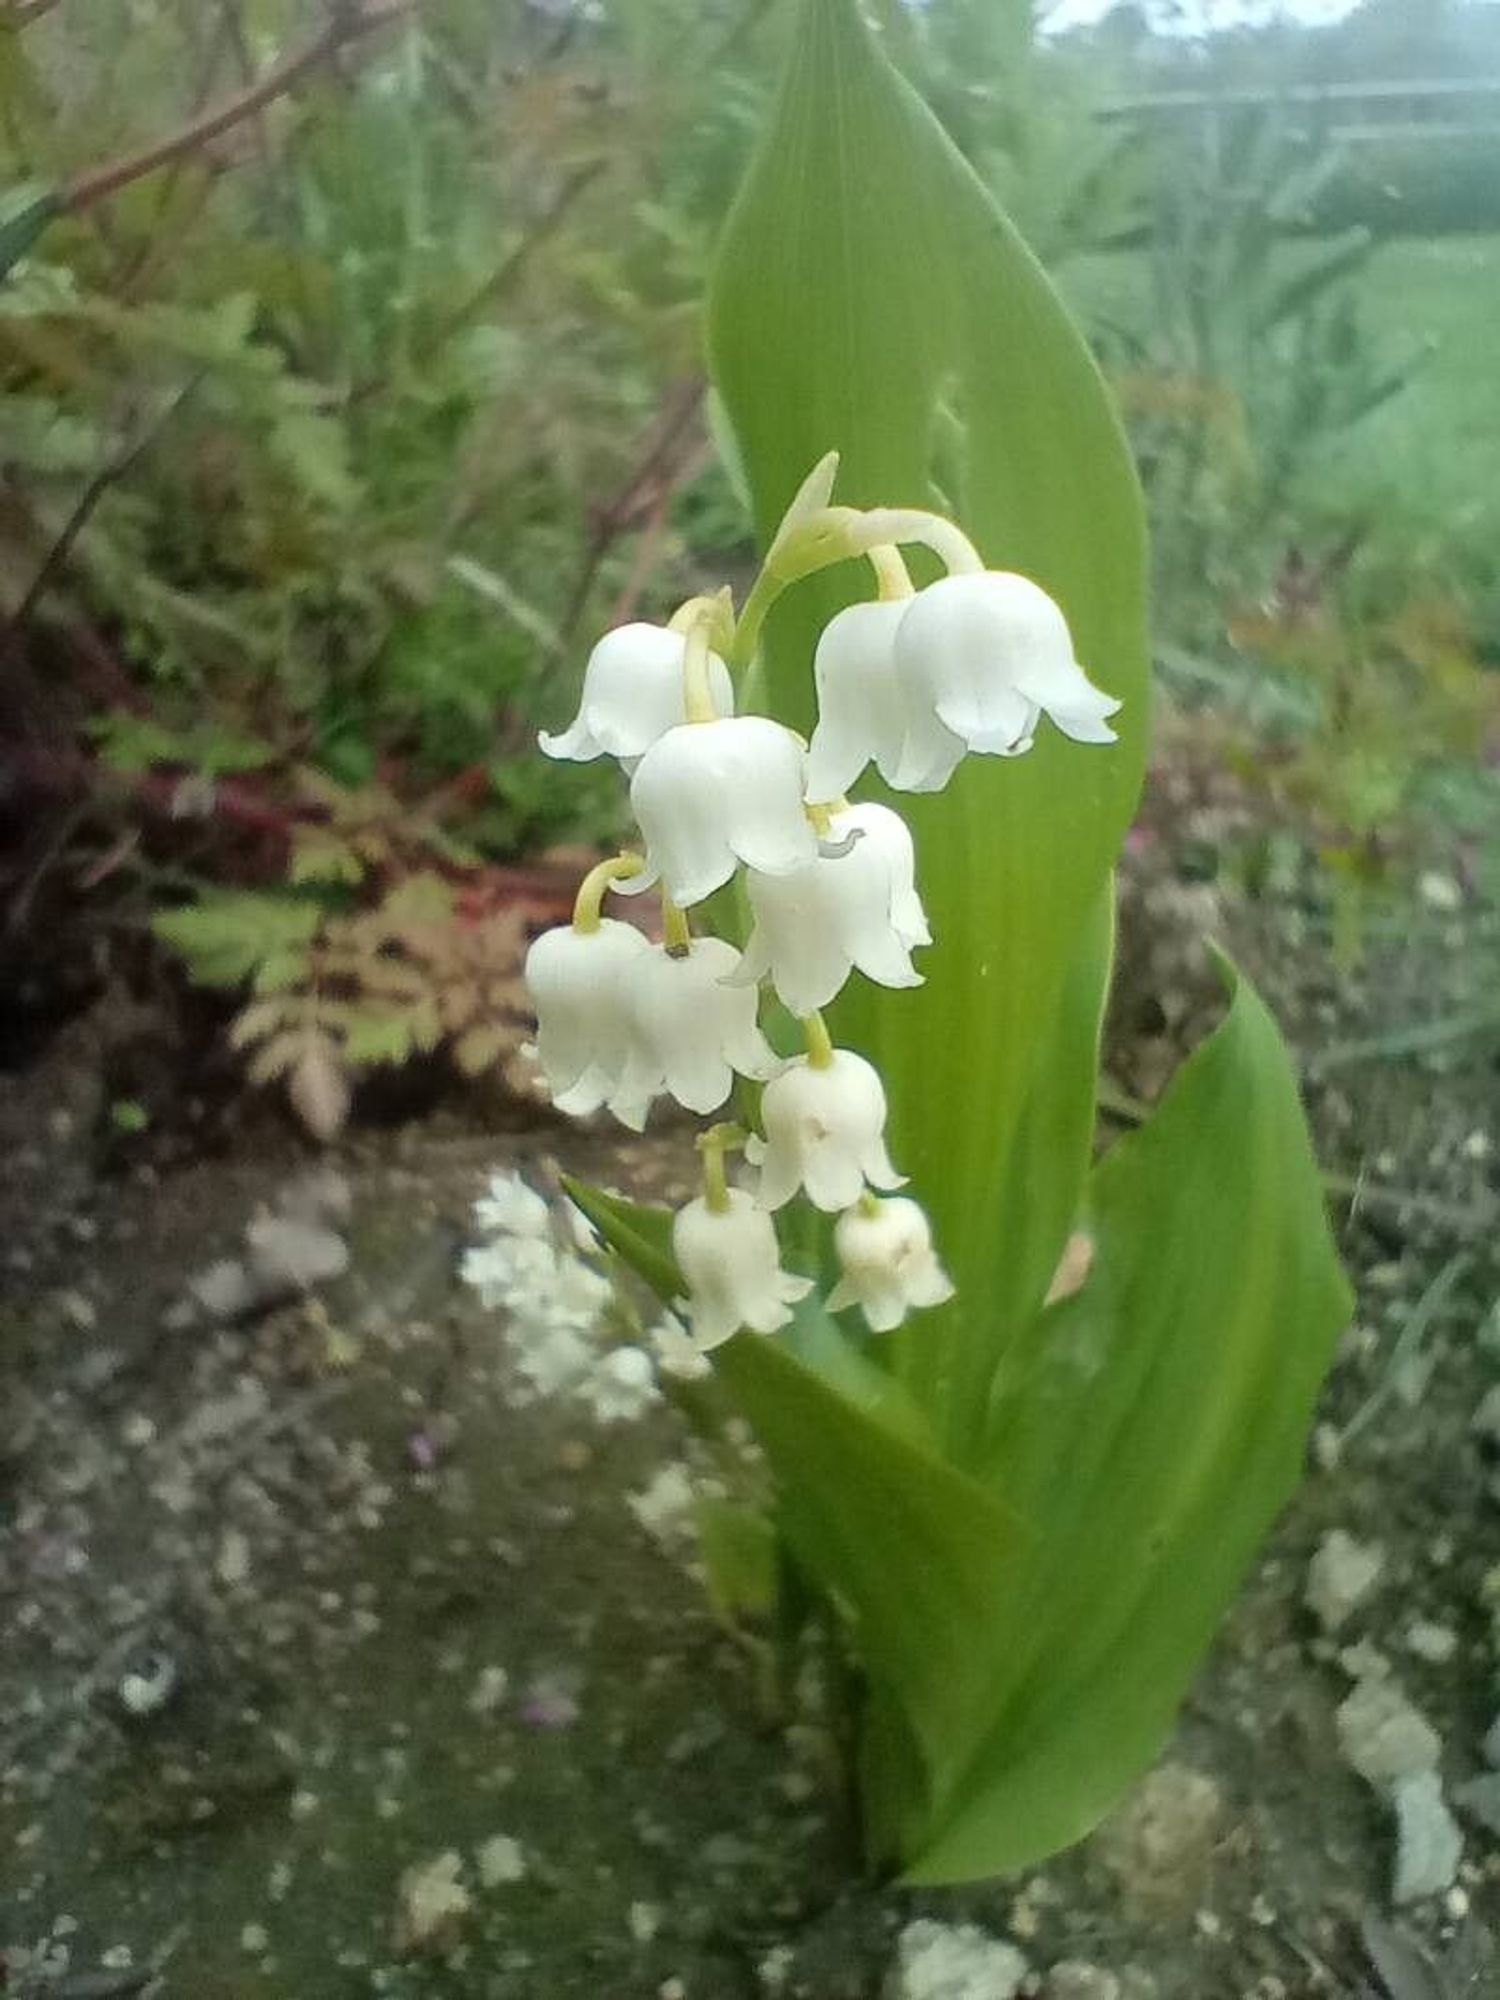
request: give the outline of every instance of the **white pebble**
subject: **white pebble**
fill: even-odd
[[[1326,1632],[1334,1634],[1373,1591],[1384,1569],[1385,1557],[1380,1545],[1359,1543],[1343,1529],[1334,1529],[1324,1536],[1309,1564],[1304,1599]]]
[[[1452,1660],[1458,1649],[1458,1636],[1451,1628],[1427,1621],[1414,1621],[1405,1632],[1405,1643],[1408,1650],[1422,1660],[1435,1665],[1445,1664]]]
[[[475,1861],[481,1883],[487,1889],[513,1884],[523,1879],[527,1871],[525,1855],[518,1841],[506,1835],[495,1835],[476,1850]]]
[[[503,1667],[491,1663],[482,1668],[468,1697],[466,1705],[470,1713],[481,1718],[492,1716],[505,1700],[509,1687],[509,1675]]]
[[[1400,1905],[1445,1893],[1452,1885],[1463,1853],[1463,1837],[1444,1800],[1438,1772],[1428,1769],[1397,1780],[1391,1792],[1397,1818],[1397,1854],[1392,1893],[1394,1902]]]
[[[1029,1974],[1027,1962],[1014,1947],[992,1937],[974,1925],[952,1925],[922,1918],[906,1925],[898,1941],[898,1957],[887,1984],[887,2000],[1012,2000]]]

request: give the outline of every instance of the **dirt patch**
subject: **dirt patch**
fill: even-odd
[[[247,1221],[307,1169],[310,1156],[273,1123],[227,1155],[169,1169],[99,1151],[101,1077],[79,1043],[7,1084],[0,1108],[10,1309],[0,1349],[9,1416],[0,1456],[11,1525],[0,1550],[3,1914],[14,1992],[127,1992],[157,1970],[164,1995],[488,1995],[527,2000],[877,1996],[909,1921],[970,1922],[1017,1945],[1037,1974],[1066,1959],[1116,1981],[1093,1991],[1176,2000],[1275,2000],[1376,1990],[1358,1919],[1389,1906],[1393,1821],[1341,1752],[1335,1714],[1376,1651],[1439,1734],[1448,1793],[1484,1768],[1482,1741],[1496,1718],[1500,1540],[1494,1448],[1471,1423],[1496,1378],[1495,1073],[1489,1052],[1330,1070],[1312,1089],[1331,1166],[1359,1195],[1340,1200],[1361,1306],[1329,1391],[1306,1486],[1222,1633],[1163,1768],[1100,1836],[1041,1872],[966,1892],[914,1895],[862,1883],[813,1716],[766,1714],[752,1660],[710,1617],[664,1473],[689,1459],[688,1433],[669,1407],[606,1426],[569,1399],[527,1400],[500,1320],[457,1275],[475,1196],[497,1166],[551,1185],[558,1162],[608,1182],[669,1187],[686,1169],[680,1135],[620,1149],[552,1127],[495,1135],[448,1116],[352,1139],[339,1157],[352,1194],[349,1273],[313,1296],[229,1325],[181,1310],[187,1277],[238,1247]],[[1227,898],[1228,920],[1308,1049],[1382,1025],[1405,996],[1378,958],[1344,979],[1258,907]],[[1403,1918],[1464,1997],[1499,1993],[1500,1866],[1494,1834],[1470,1817],[1453,1883]],[[1381,1548],[1380,1578],[1332,1634],[1303,1603],[1308,1563],[1330,1529]],[[1427,983],[1459,980],[1473,931],[1426,961]],[[1139,880],[1137,908],[1159,923],[1158,884]],[[1190,1020],[1174,998],[1149,1019]]]

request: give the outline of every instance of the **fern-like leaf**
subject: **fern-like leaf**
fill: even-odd
[[[263,991],[294,984],[307,962],[307,953],[324,915],[319,904],[305,899],[248,892],[222,892],[203,895],[195,905],[159,914],[153,921],[154,932],[186,960],[192,977],[198,984],[231,988],[254,976]]]

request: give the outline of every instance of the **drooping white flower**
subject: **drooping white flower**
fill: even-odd
[[[631,1023],[622,1003],[622,982],[629,965],[651,950],[647,940],[632,924],[603,918],[593,930],[564,925],[541,934],[528,951],[524,976],[538,1020],[536,1052],[556,1107],[572,1115],[584,1116],[604,1103],[618,1084],[628,1050]]]
[[[1007,571],[951,575],[919,591],[906,606],[895,639],[896,674],[908,717],[903,760],[894,782],[904,787],[939,768],[955,742],[963,749],[987,754],[1018,755],[1030,748],[1039,718],[1044,713],[1067,735],[1080,742],[1109,743],[1117,739],[1107,720],[1121,705],[1092,685],[1076,661],[1065,615],[1051,597],[1030,579]]]
[[[633,1130],[642,1130],[651,1099],[665,1092],[690,1111],[705,1115],[723,1104],[732,1090],[735,1073],[759,1079],[773,1077],[781,1062],[758,1029],[755,992],[724,983],[739,962],[735,949],[720,938],[701,937],[678,951],[658,946],[633,959],[625,974],[621,999],[629,1020],[628,1050],[619,1082],[608,1103],[613,1114]]]
[[[964,752],[956,737],[937,747],[920,770],[918,753],[907,751],[911,722],[896,672],[896,636],[911,599],[855,603],[834,615],[820,636],[814,658],[819,717],[808,749],[807,794],[813,803],[829,803],[843,796],[872,760],[888,783],[909,790],[939,790]]]
[[[791,1320],[791,1307],[812,1290],[812,1281],[781,1269],[779,1248],[770,1216],[743,1190],[729,1189],[726,1209],[715,1209],[702,1195],[688,1203],[674,1218],[672,1236],[674,1255],[687,1285],[685,1306],[695,1343],[701,1352],[722,1344],[743,1327],[769,1335]]]
[[[751,870],[746,881],[755,924],[734,976],[735,983],[753,983],[766,976],[788,1009],[804,1017],[827,1005],[842,987],[853,966],[887,988],[910,988],[923,982],[911,964],[910,951],[932,940],[915,884],[912,838],[899,814],[873,802],[834,812],[818,859],[790,874],[770,877]]]
[[[475,1205],[475,1219],[480,1228],[493,1233],[508,1236],[545,1237],[550,1231],[550,1210],[544,1198],[515,1171],[498,1171],[490,1177],[486,1192]]]
[[[659,1398],[652,1358],[642,1347],[619,1345],[605,1354],[582,1385],[582,1393],[598,1421],[605,1424],[638,1420]]]
[[[767,1210],[780,1208],[802,1187],[816,1207],[832,1213],[852,1207],[868,1184],[889,1190],[905,1184],[889,1159],[884,1137],[887,1110],[884,1089],[875,1068],[857,1053],[835,1049],[829,1060],[817,1065],[804,1056],[793,1061],[764,1091],[760,1110],[766,1138],[747,1147],[747,1157],[762,1167],[757,1200]]]
[[[664,732],[685,721],[685,635],[654,624],[635,622],[611,630],[595,646],[586,667],[578,716],[563,734],[540,733],[539,742],[544,753],[553,758],[587,762],[607,753],[625,760],[638,759]],[[725,717],[734,713],[733,684],[725,663],[710,653],[707,669],[716,709]]]
[[[582,1333],[595,1329],[614,1296],[610,1280],[575,1256],[560,1252],[550,1237],[512,1235],[467,1250],[460,1267],[463,1280],[477,1289],[487,1309],[504,1308],[531,1326]]]
[[[643,872],[614,886],[629,894],[660,880],[673,901],[683,908],[693,906],[729,880],[740,861],[769,875],[787,872],[814,859],[818,844],[803,807],[805,753],[792,732],[770,719],[754,716],[685,724],[668,730],[644,755],[631,782],[631,802],[647,846]]]
[[[885,1332],[901,1326],[910,1308],[935,1306],[952,1297],[955,1289],[934,1252],[929,1224],[921,1206],[907,1197],[859,1203],[840,1216],[834,1231],[834,1244],[843,1276],[828,1297],[828,1308],[835,1312],[857,1304],[874,1332]]]
[[[663,1317],[649,1329],[647,1337],[661,1374],[688,1381],[701,1379],[712,1373],[711,1368],[702,1351],[673,1317]]]

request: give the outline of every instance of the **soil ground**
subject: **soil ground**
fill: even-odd
[[[0,1086],[8,1318],[0,1337],[6,1530],[0,1550],[0,1928],[14,1993],[101,1996],[153,1988],[178,2000],[342,2000],[360,1995],[632,2000],[874,2000],[913,1916],[976,1922],[1016,1943],[1041,1976],[1059,1959],[1085,1960],[1158,2000],[1500,1996],[1500,1848],[1474,1821],[1454,1888],[1401,1914],[1436,1983],[1380,1986],[1359,1934],[1367,1912],[1389,1916],[1393,1831],[1383,1806],[1339,1756],[1333,1713],[1352,1685],[1339,1649],[1368,1639],[1443,1737],[1446,1780],[1472,1777],[1500,1705],[1500,1493],[1472,1415],[1500,1374],[1496,1326],[1497,1044],[1442,1038],[1420,1056],[1366,1059],[1342,1044],[1462,1010],[1483,912],[1432,913],[1420,942],[1373,934],[1361,970],[1333,968],[1313,910],[1245,905],[1178,878],[1174,859],[1146,839],[1126,889],[1127,956],[1111,1064],[1126,1088],[1148,1094],[1202,1012],[1206,987],[1185,939],[1221,918],[1306,1053],[1319,1052],[1309,1090],[1361,1306],[1330,1385],[1305,1484],[1220,1635],[1157,1777],[1082,1849],[1026,1876],[961,1892],[918,1895],[861,1882],[810,1731],[762,1712],[752,1662],[711,1617],[684,1537],[640,1499],[690,1448],[673,1410],[603,1427],[575,1402],[521,1396],[501,1320],[456,1275],[475,1197],[500,1166],[552,1185],[559,1163],[610,1183],[669,1186],[687,1159],[680,1133],[621,1148],[548,1122],[491,1132],[453,1111],[351,1137],[337,1155],[352,1192],[350,1272],[310,1297],[235,1324],[183,1323],[184,1286],[310,1166],[308,1150],[279,1123],[250,1123],[227,1150],[162,1164],[117,1142],[93,1019],[83,1015]],[[1302,1604],[1309,1555],[1331,1527],[1384,1548],[1382,1582],[1332,1641]],[[412,1938],[413,1875],[450,1854],[470,1907]],[[1421,1624],[1453,1635],[1450,1658],[1411,1650]],[[144,1686],[168,1692],[142,1716],[121,1697]]]

